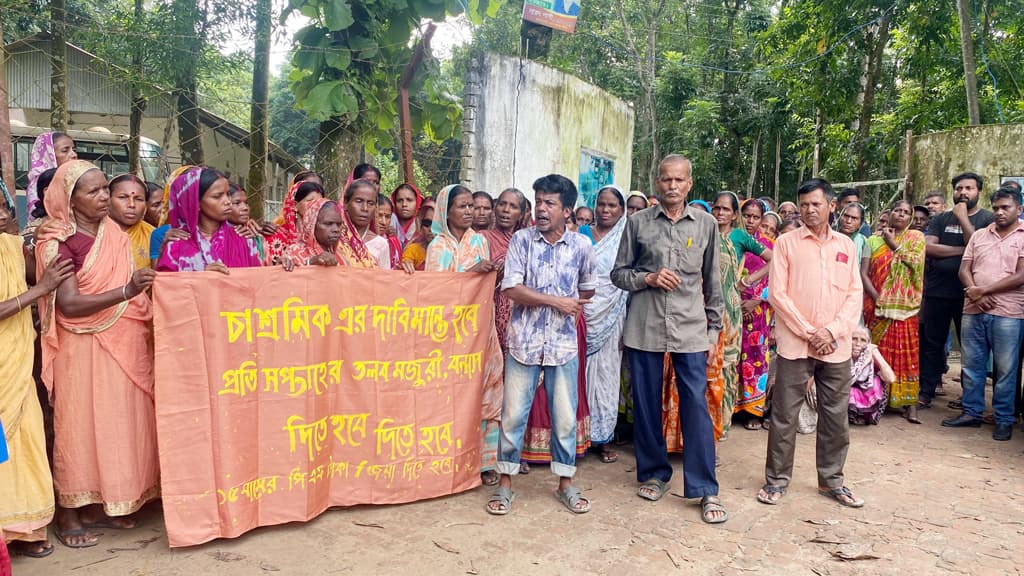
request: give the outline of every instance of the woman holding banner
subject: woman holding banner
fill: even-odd
[[[361,179],[356,179],[347,186],[344,193],[344,206],[348,228],[352,231],[351,247],[359,253],[367,252],[373,257],[379,269],[386,270],[391,270],[391,258],[389,245],[385,238],[374,233],[371,226],[375,215],[378,195],[376,185],[369,180]]]
[[[425,271],[435,271],[488,273],[495,269],[490,259],[489,245],[486,238],[472,229],[474,199],[470,190],[460,185],[452,185],[443,189],[438,197],[436,217],[433,223],[434,240],[428,246]],[[489,328],[491,333],[483,376],[481,469],[481,480],[485,485],[492,486],[498,483],[498,475],[496,471],[500,416],[503,398],[503,382],[504,362],[496,331],[492,322]]]
[[[290,269],[296,266],[312,265],[327,266],[344,266],[368,268],[376,268],[376,261],[365,250],[357,251],[358,245],[353,244],[354,232],[337,203],[333,201],[321,198],[310,203],[302,219],[298,233],[298,242],[292,245],[285,253],[285,268]]]
[[[169,196],[170,208],[169,221],[170,227],[181,229],[188,233],[187,239],[168,241],[157,264],[157,271],[215,271],[226,273],[229,268],[248,267],[257,267],[261,265],[258,250],[254,241],[241,238],[227,219],[233,214],[228,179],[216,169],[201,167],[192,167],[179,175],[171,184]]]
[[[36,256],[37,276],[43,278],[46,268],[57,260],[71,260],[75,274],[63,281],[52,296],[39,299],[42,336],[42,378],[54,407],[55,444],[53,462],[53,476],[58,505],[56,537],[68,547],[92,547],[99,541],[91,528],[102,527],[126,529],[136,525],[128,516],[159,495],[159,475],[153,395],[153,352],[150,345],[151,302],[146,293],[156,275],[152,269],[133,271],[131,239],[108,215],[110,199],[105,176],[95,165],[76,159],[58,168],[44,201],[52,225],[40,227]]]

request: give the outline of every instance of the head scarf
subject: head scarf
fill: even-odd
[[[169,211],[169,200],[171,184],[182,174],[194,166],[189,165],[183,165],[172,171],[163,188],[162,200],[163,200],[160,216],[158,222],[160,226],[166,225],[168,221]]]
[[[305,265],[309,259],[325,252],[324,248],[316,241],[315,232],[321,210],[329,203],[335,203],[335,209],[339,210],[336,202],[326,198],[321,198],[311,202],[305,214],[301,219],[298,231],[297,241],[288,248],[285,254],[300,265]],[[334,251],[343,265],[344,263],[336,245]],[[344,238],[348,230],[347,226],[342,226],[342,238]]]
[[[425,270],[430,271],[446,271],[463,272],[473,267],[476,263],[490,258],[489,246],[485,237],[470,228],[466,230],[461,239],[457,239],[449,228],[447,214],[452,196],[451,192],[458,184],[446,186],[438,195],[434,218],[431,229],[435,236],[428,248]]]
[[[240,237],[228,221],[224,221],[208,241],[203,238],[199,229],[200,206],[199,189],[203,167],[191,167],[184,171],[171,183],[169,199],[170,205],[168,222],[171,227],[183,229],[189,233],[189,239],[168,243],[158,263],[158,271],[203,271],[212,262],[219,262],[230,268],[237,267],[255,267],[261,265],[255,244]]]
[[[612,229],[594,245],[594,273],[596,277],[596,286],[594,295],[589,303],[584,306],[584,315],[587,325],[586,339],[588,356],[595,354],[601,350],[606,344],[619,345],[618,341],[611,342],[611,337],[616,330],[621,328],[621,320],[624,316],[629,293],[616,288],[610,280],[610,274],[615,262],[620,242],[626,226],[627,220],[624,212]],[[613,184],[600,189],[613,189],[621,195],[622,191]]]
[[[699,199],[695,200],[691,200],[688,204],[692,206],[692,205],[696,204],[702,207],[710,214],[711,209],[709,204],[706,201]]]
[[[650,202],[646,195],[642,191],[634,190],[629,193],[625,200],[626,200],[627,206],[630,198],[637,197],[643,199],[646,207],[650,207]]]
[[[296,243],[298,238],[298,224],[297,203],[295,196],[299,186],[304,182],[298,182],[292,185],[285,197],[281,212],[274,222],[278,227],[276,232],[268,238],[267,251],[267,257],[271,263],[277,263],[291,245]]]
[[[425,202],[422,194],[416,186],[410,183],[404,183],[395,189],[391,195],[391,199],[393,208],[392,221],[392,225],[396,229],[396,234],[400,243],[403,248],[418,235],[420,210]],[[399,190],[407,187],[412,189],[415,195],[416,209],[414,216],[405,226],[402,226],[397,216],[397,210],[393,207],[397,207],[397,195]]]
[[[40,175],[48,169],[57,167],[53,138],[54,132],[46,132],[37,137],[32,147],[30,159],[30,169],[28,175],[28,185],[26,189],[27,211],[30,214],[38,201],[38,193],[37,182]]]
[[[337,250],[342,257],[346,266],[370,269],[378,269],[379,267],[376,260],[367,249],[366,245],[348,214],[344,204],[339,204],[344,223]],[[371,227],[374,219],[371,216]]]

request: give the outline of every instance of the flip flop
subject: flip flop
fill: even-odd
[[[503,487],[497,488],[489,499],[485,508],[488,513],[494,515],[507,515],[511,510],[511,506],[515,496],[511,489]],[[489,505],[493,503],[500,503],[504,508],[502,509],[494,509]]]
[[[96,546],[99,542],[99,538],[95,541],[74,545],[67,543],[67,537],[80,536],[84,536],[89,532],[83,527],[74,529],[61,531],[56,529],[55,536],[60,543],[66,547],[71,548],[86,548]]]
[[[599,455],[601,462],[607,464],[614,463],[618,461],[618,454],[613,451],[601,451]]]
[[[638,489],[637,494],[640,497],[650,501],[658,501],[667,493],[668,483],[655,478],[642,483]],[[645,487],[651,490],[655,493],[653,494],[648,494],[644,492]]]
[[[701,501],[701,517],[704,522],[710,524],[718,524],[726,522],[729,517],[728,513],[722,505],[720,499],[715,496],[704,496]],[[718,518],[712,518],[709,514],[713,512],[721,512],[725,514]]]
[[[583,514],[589,512],[590,508],[590,501],[584,497],[579,489],[574,486],[570,486],[564,490],[557,490],[554,492],[555,496],[567,509],[576,514]],[[583,507],[576,506],[581,502],[585,503]]]
[[[36,542],[20,542],[15,545],[10,547],[11,551],[16,555],[39,559],[40,558],[44,558],[50,555],[54,552],[54,546],[48,542],[44,542],[45,546],[41,551],[32,551],[27,548]]]
[[[819,494],[836,501],[844,506],[852,508],[860,508],[864,506],[865,500],[856,498],[850,490],[844,486],[844,487],[832,489],[819,487]],[[850,499],[850,501],[844,500],[844,496]]]
[[[784,487],[774,486],[769,484],[765,484],[757,495],[757,499],[760,503],[770,505],[777,505],[786,494],[786,488]],[[776,494],[779,494],[779,498],[775,499],[771,497]],[[761,495],[763,491],[765,495]]]

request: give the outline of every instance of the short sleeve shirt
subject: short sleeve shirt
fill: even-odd
[[[925,275],[924,290],[926,297],[963,298],[963,288],[958,275],[963,256],[955,256],[946,258],[928,258]],[[931,218],[926,235],[938,237],[940,245],[962,247],[966,246],[962,229],[951,210]],[[993,222],[994,216],[989,210],[981,209],[973,215],[969,216],[969,220],[977,232]]]

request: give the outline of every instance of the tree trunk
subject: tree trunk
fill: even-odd
[[[814,141],[812,165],[812,177],[817,178],[820,172],[822,140],[823,134],[823,126],[824,120],[823,115],[823,111],[819,105],[816,109],[814,132]]]
[[[658,164],[660,160],[660,153],[657,135],[657,116],[655,87],[656,77],[656,46],[657,18],[652,18],[649,26],[646,59],[647,74],[646,78],[645,95],[648,118],[648,134],[651,144],[651,160],[648,175],[648,187],[645,193],[649,195],[654,193],[656,180],[658,176]]]
[[[129,139],[128,145],[129,153],[129,171],[146,179],[141,169],[140,150],[141,133],[143,116],[147,103],[142,93],[141,84],[144,72],[143,67],[142,42],[138,37],[133,40],[136,44],[132,58],[132,67]],[[142,31],[143,9],[143,0],[135,0],[134,7],[134,24],[137,31]]]
[[[266,182],[266,174],[268,139],[268,110],[269,64],[271,37],[271,0],[258,0],[256,5],[255,38],[255,56],[254,60],[249,144],[250,154],[250,162],[247,186],[251,219],[263,220],[265,196],[267,191]]]
[[[203,40],[196,32],[200,16],[195,0],[175,0],[173,10],[178,38],[178,50],[182,60],[176,64],[174,93],[177,103],[179,147],[183,164],[198,165],[204,164],[204,154],[202,146],[197,91],[197,67]]]
[[[50,4],[51,18],[51,45],[50,49],[51,67],[51,103],[50,120],[51,128],[62,132],[68,130],[67,75],[67,56],[65,26],[65,0],[51,0]]]
[[[746,188],[746,194],[747,198],[752,197],[753,189],[757,174],[757,167],[759,156],[759,148],[762,136],[762,132],[758,131],[756,138],[753,145],[751,164],[751,168]]]
[[[781,159],[781,132],[777,133],[775,149],[775,162],[774,185],[774,198],[776,205],[779,203],[780,193],[780,181]]]
[[[5,70],[6,53],[3,47],[3,22],[0,18],[0,175],[5,186],[12,195],[16,194],[15,185],[15,170],[10,125],[10,120]],[[19,226],[17,218],[12,214],[9,220],[6,232],[17,235]]]
[[[862,76],[861,92],[858,97],[860,110],[855,130],[856,134],[855,156],[857,160],[856,180],[865,180],[867,171],[867,152],[875,98],[875,88],[880,78],[883,57],[889,35],[890,13],[886,12],[878,23],[873,46],[869,45],[869,51],[865,58],[866,68]]]
[[[338,118],[331,118],[319,124],[319,136],[315,158],[315,169],[323,180],[325,189],[330,197],[341,199],[343,192],[343,187],[349,173],[360,161],[361,156],[362,144],[359,134],[348,124],[343,122]]]
[[[957,4],[959,20],[960,36],[965,85],[966,89],[969,125],[980,125],[980,112],[978,100],[976,68],[972,34],[972,20],[969,8],[968,0],[957,0]]]

